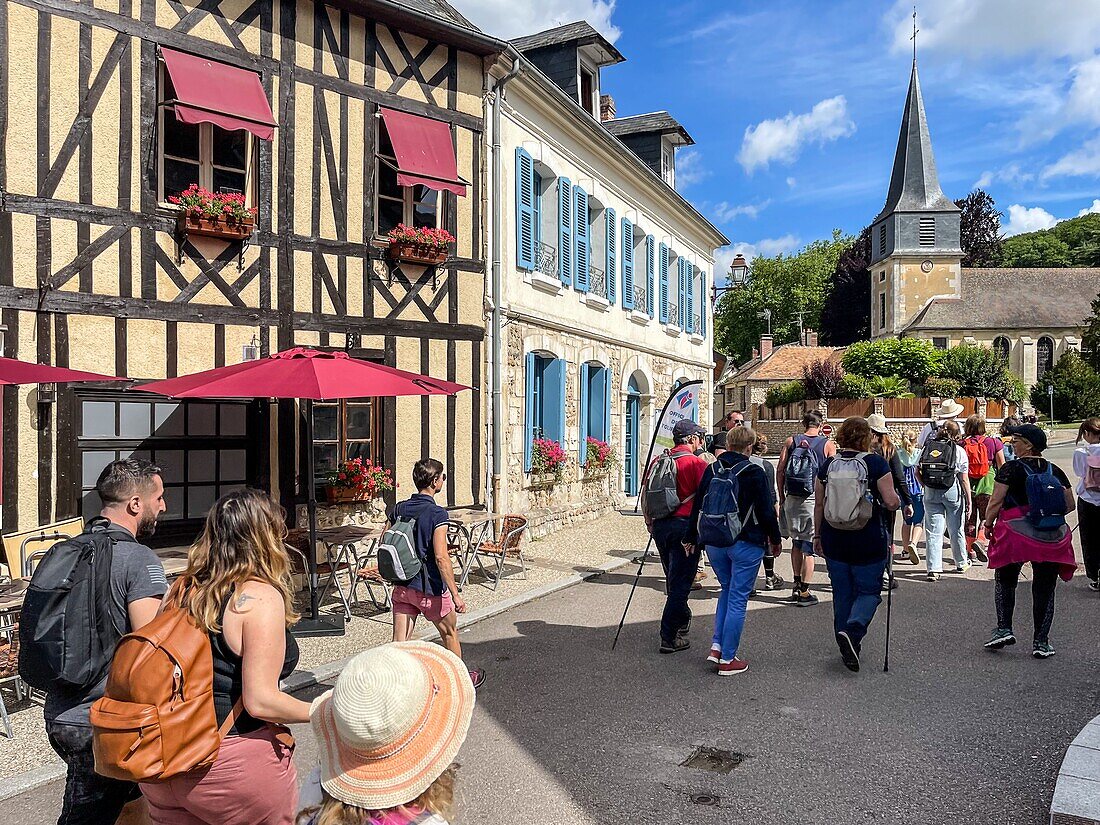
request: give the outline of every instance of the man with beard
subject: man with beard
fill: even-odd
[[[125,459],[111,462],[100,475],[96,488],[103,505],[100,516],[88,521],[83,538],[96,531],[107,531],[113,545],[110,574],[110,619],[118,636],[144,626],[155,617],[168,586],[162,563],[152,550],[138,541],[154,534],[158,517],[165,509],[163,484],[159,468],[148,461],[136,459]],[[54,689],[47,694],[44,714],[49,743],[67,765],[66,785],[59,825],[84,825],[88,823],[114,823],[127,803],[141,797],[136,784],[102,777],[95,772],[89,711],[92,703],[105,694],[106,676],[90,689],[73,693]]]

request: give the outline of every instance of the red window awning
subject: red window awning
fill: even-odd
[[[443,122],[382,107],[381,111],[398,163],[398,184],[402,186],[422,185],[434,190],[451,192],[463,197],[467,195],[467,183],[457,175],[457,162],[449,125]]]
[[[248,70],[162,47],[161,54],[175,90],[175,114],[180,121],[192,124],[207,122],[228,130],[247,130],[260,139],[271,141],[276,123],[269,103],[257,74]]]

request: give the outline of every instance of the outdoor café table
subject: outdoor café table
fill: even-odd
[[[351,525],[317,530],[317,538],[324,548],[325,558],[323,563],[328,569],[328,580],[320,591],[317,603],[321,603],[334,586],[349,621],[352,616],[349,599],[352,583],[352,578],[358,565],[355,549],[363,540],[377,538],[383,532],[378,528],[369,528]],[[308,545],[308,531],[300,528],[288,531],[287,542],[293,546]],[[339,571],[345,569],[349,572],[348,593],[341,585],[338,578]]]
[[[178,547],[159,548],[154,551],[162,563],[166,578],[172,580],[178,578],[187,568],[190,547]]]
[[[460,567],[459,591],[465,588],[470,572],[470,568],[476,557],[477,551],[489,535],[492,523],[502,518],[502,515],[481,510],[460,509],[448,511],[448,526],[460,534],[465,540],[465,549],[458,545],[459,552],[455,555]]]

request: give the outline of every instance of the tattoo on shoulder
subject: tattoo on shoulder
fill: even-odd
[[[246,594],[240,594],[235,601],[235,606],[237,610],[241,609],[245,605],[247,601],[251,600],[255,600],[256,597]]]

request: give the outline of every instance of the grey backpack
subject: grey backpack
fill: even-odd
[[[869,453],[861,452],[852,457],[844,457],[839,454],[833,457],[828,469],[825,493],[824,518],[834,529],[850,531],[860,530],[867,525],[873,513],[873,501],[870,490],[868,469],[864,460]]]
[[[642,495],[641,509],[648,522],[672,516],[682,504],[694,498],[694,493],[682,502],[679,497],[677,483],[678,470],[677,459],[692,454],[687,452],[674,456],[667,449],[654,463]]]
[[[416,518],[398,518],[380,538],[377,557],[379,574],[387,583],[403,585],[417,576],[422,568],[422,562],[416,551]]]

